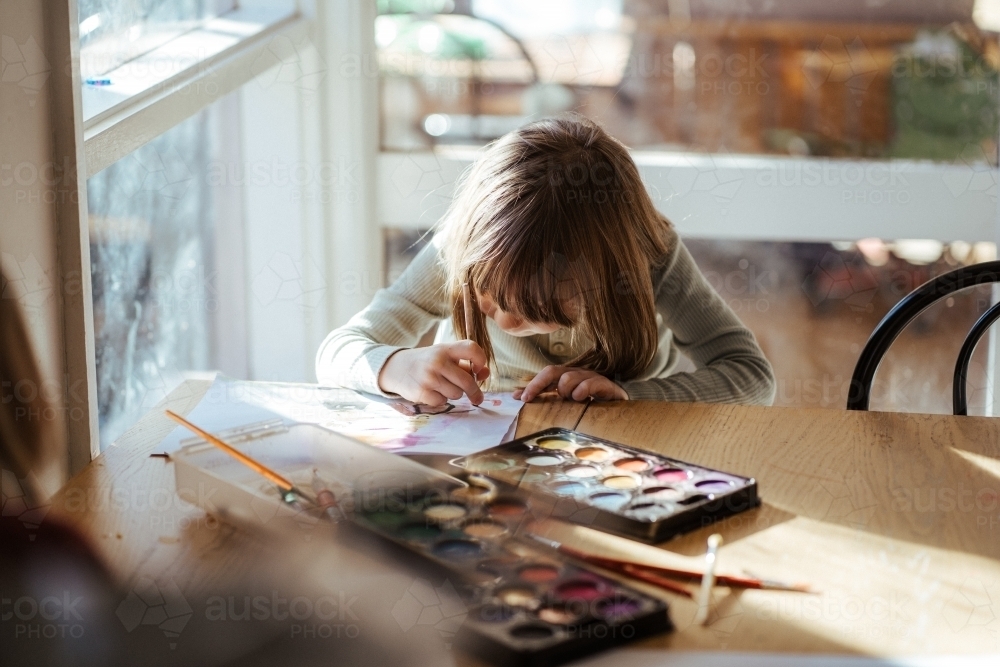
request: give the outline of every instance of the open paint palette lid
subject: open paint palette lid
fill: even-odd
[[[248,456],[285,477],[298,488],[311,493],[324,489],[332,492],[341,511],[347,513],[358,507],[387,502],[384,494],[391,493],[393,498],[405,503],[407,494],[425,494],[428,487],[440,488],[445,493],[467,487],[462,481],[414,462],[313,424],[290,423],[277,419],[217,433],[218,437]],[[217,516],[255,524],[266,525],[285,519],[317,521],[321,512],[298,502],[288,502],[278,487],[225,452],[195,436],[182,442],[179,450],[170,455],[175,467],[176,489],[179,496]]]

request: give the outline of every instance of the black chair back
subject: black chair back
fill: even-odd
[[[909,323],[928,307],[938,300],[960,290],[977,285],[1000,282],[1000,261],[991,261],[960,268],[937,277],[923,284],[898,302],[875,328],[860,355],[853,374],[847,404],[847,410],[868,410],[874,376],[886,352],[897,337]],[[1000,315],[1000,303],[992,307],[978,319],[966,338],[956,364],[953,383],[953,414],[967,414],[966,383],[969,362],[976,344],[989,327]]]

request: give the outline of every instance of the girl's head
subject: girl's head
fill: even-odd
[[[541,120],[524,126],[493,143],[468,174],[440,229],[456,332],[466,337],[461,284],[468,281],[477,304],[472,335],[493,362],[493,353],[484,318],[492,317],[500,328],[514,335],[545,334],[566,326],[588,336],[595,346],[569,363],[623,379],[634,377],[649,365],[658,345],[655,304],[649,269],[667,250],[669,224],[654,208],[627,149],[594,122],[576,115]]]

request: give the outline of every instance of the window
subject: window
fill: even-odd
[[[599,0],[549,2],[481,0],[464,3],[382,1],[376,27],[383,72],[383,148],[394,150],[448,143],[483,143],[537,115],[573,109],[598,120],[627,145],[642,149],[869,158],[995,159],[1000,48],[973,22],[968,4],[945,8],[881,6],[865,10],[781,5],[739,10],[724,3],[687,8],[688,2],[664,3]]]
[[[7,216],[0,230],[4,270],[14,276],[3,287],[3,298],[17,298],[27,312],[50,396],[61,403],[68,440],[69,473],[80,469],[178,383],[209,369],[248,379],[311,381],[315,351],[324,335],[371,298],[371,290],[344,286],[355,275],[377,288],[382,274],[371,197],[376,134],[374,119],[355,113],[358,99],[375,99],[375,79],[369,74],[353,75],[341,66],[347,57],[374,63],[372,3],[352,0],[331,11],[325,3],[300,3],[293,0],[88,0],[31,4],[0,11],[4,28],[0,83],[6,114],[0,193]]]
[[[256,131],[254,110],[244,109],[243,99],[268,101],[269,122],[296,114],[294,92],[275,85],[285,59],[301,65],[294,37],[273,35],[257,51],[250,66],[227,76],[255,87],[246,95],[239,89],[223,99],[219,81],[209,78],[213,62],[287,19],[290,10],[281,4],[235,9],[203,2],[149,3],[123,2],[81,4],[81,66],[85,128],[111,124],[112,132],[123,125],[122,120],[149,110],[150,99],[160,97],[161,108],[151,115],[164,131],[147,140],[152,126],[138,132],[126,127],[118,144],[137,146],[125,155],[101,154],[91,164],[87,182],[98,424],[102,450],[185,379],[219,368],[239,377],[253,377],[251,349],[270,350],[279,344],[274,331],[250,330],[256,315],[272,303],[247,298],[261,293],[267,267],[254,267],[253,252],[265,230],[243,204],[248,175],[261,164],[248,164],[244,156],[258,157],[260,142],[240,132],[244,126]],[[180,81],[194,82],[197,92],[217,101],[191,116]],[[286,312],[285,325],[293,328],[303,315]],[[302,367],[289,369],[290,379],[307,380]],[[295,151],[277,152],[271,160],[289,158]],[[256,229],[255,238],[248,238],[247,228]]]
[[[81,56],[81,77],[84,81],[96,79],[119,66],[160,46],[196,27],[206,18],[215,14],[210,2],[195,0],[141,2],[137,0],[81,0],[78,4],[80,20],[79,25]]]
[[[233,295],[220,293],[220,272],[232,280],[241,267],[222,264],[217,260],[219,246],[236,242],[218,229],[216,204],[209,170],[219,161],[213,150],[222,108],[212,107],[192,117],[87,180],[99,419],[102,450],[192,372],[220,368],[218,336],[220,301]]]

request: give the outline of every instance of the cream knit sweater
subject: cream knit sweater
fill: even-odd
[[[674,235],[666,258],[650,272],[656,300],[659,348],[647,369],[637,378],[619,382],[631,399],[654,399],[671,401],[770,404],[776,395],[773,371],[752,334],[704,278],[684,244]],[[382,367],[393,352],[414,346],[435,323],[440,323],[434,342],[454,341],[456,337],[451,322],[437,236],[417,256],[394,284],[377,292],[372,303],[343,326],[331,332],[321,345],[316,358],[317,379],[322,385],[346,387],[386,396],[376,381]],[[487,391],[510,391],[547,365],[565,363],[590,347],[590,341],[565,329],[546,335],[515,338],[486,319],[496,359]],[[694,362],[696,371],[671,374],[681,352]]]

